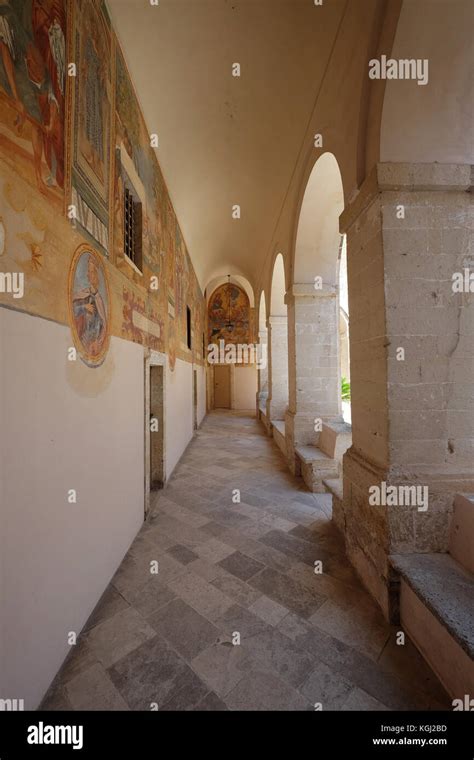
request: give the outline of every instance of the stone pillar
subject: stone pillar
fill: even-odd
[[[268,320],[268,383],[267,414],[268,420],[284,420],[288,401],[288,339],[287,316],[270,316]]]
[[[259,415],[259,409],[261,408],[266,409],[266,402],[268,395],[268,348],[267,339],[268,341],[267,328],[258,332],[259,347],[258,360],[258,380],[257,403],[257,418]]]
[[[340,232],[347,232],[348,256],[352,415],[353,446],[345,453],[343,465],[344,491],[341,507],[333,514],[336,522],[343,532],[350,560],[388,617],[394,616],[394,578],[389,561],[390,553],[447,552],[449,522],[455,493],[474,491],[474,404],[473,357],[474,309],[472,293],[453,293],[453,274],[463,272],[472,260],[469,251],[472,228],[471,171],[469,166],[429,164],[383,164],[376,166],[349,207],[341,215]],[[373,486],[382,486],[394,488],[396,504],[374,505]],[[417,499],[401,494],[409,486],[420,486]],[[427,509],[420,496],[428,489]]]
[[[339,354],[339,314],[338,295],[335,288],[326,286],[316,291],[313,283],[309,284],[295,284],[286,295],[288,314],[289,380],[289,401],[285,424],[288,455],[290,468],[294,471],[295,447],[299,445],[318,444],[319,432],[315,431],[315,420],[342,422],[341,406]]]

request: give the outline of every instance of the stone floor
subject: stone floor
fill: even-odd
[[[279,451],[254,418],[217,411],[208,416],[179,464],[167,488],[155,497],[151,513],[46,697],[41,710],[374,710],[447,709],[451,705],[438,681],[408,640],[403,647],[396,644],[396,628],[389,626],[348,565],[339,537],[330,521],[331,495],[306,493],[301,481],[290,476]],[[322,562],[322,573],[315,573],[315,563]]]

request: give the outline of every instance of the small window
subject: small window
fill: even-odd
[[[187,308],[186,316],[187,314],[187,345],[188,349],[192,349],[191,332],[191,310],[189,307],[185,307]]]
[[[142,272],[142,205],[131,187],[126,184],[124,195],[124,251],[126,255],[137,268]]]

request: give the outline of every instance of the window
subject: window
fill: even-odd
[[[188,307],[186,307],[187,311],[186,310],[187,322],[187,345],[188,349],[192,349],[191,332],[191,309]]]
[[[125,184],[124,193],[124,251],[126,255],[137,268],[142,272],[142,205],[130,185]]]

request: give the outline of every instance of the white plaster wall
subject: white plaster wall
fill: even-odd
[[[170,477],[184,450],[189,443],[193,436],[193,379],[192,375],[193,365],[176,358],[174,371],[171,371],[168,363],[166,369],[165,410],[165,436],[166,458],[166,479]]]
[[[101,368],[89,369],[81,361],[67,362],[67,349],[71,344],[70,329],[52,322],[0,308],[0,336],[3,346],[0,376],[3,388],[0,398],[1,459],[4,471],[0,520],[2,527],[0,552],[4,572],[1,616],[4,644],[2,670],[0,676],[1,698],[24,698],[27,710],[36,708],[69,650],[67,634],[82,628],[141,525],[144,507],[143,348],[113,337],[106,360]],[[77,504],[68,503],[68,489],[77,489]]]
[[[232,395],[231,408],[237,410],[254,410],[256,397],[258,380],[257,369],[255,365],[249,366],[237,366],[233,365],[231,369],[233,374],[232,383]]]

